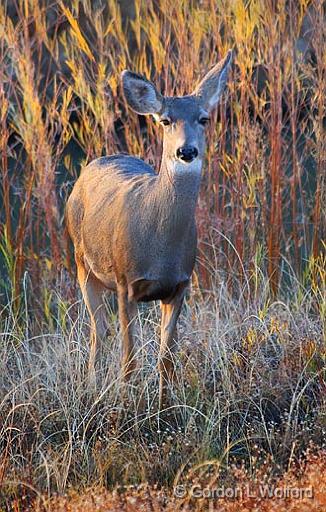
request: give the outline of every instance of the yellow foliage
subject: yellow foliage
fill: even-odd
[[[90,59],[93,61],[95,60],[93,55],[87,43],[87,42],[82,34],[77,21],[67,7],[65,7],[64,3],[60,1],[60,6],[68,21],[71,27],[72,31],[72,33],[76,39],[79,46],[82,50],[88,57]]]

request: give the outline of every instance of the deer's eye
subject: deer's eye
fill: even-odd
[[[162,118],[161,120],[160,118],[160,123],[165,126],[168,126],[172,124],[172,123],[171,119],[167,118]]]
[[[199,119],[199,124],[203,125],[201,126],[206,126],[208,124],[209,120],[209,118],[207,117],[203,117]]]

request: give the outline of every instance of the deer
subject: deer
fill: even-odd
[[[158,358],[159,382],[159,398],[161,403],[166,394],[167,387],[175,375],[174,355],[178,345],[177,334],[177,322],[196,261],[197,241],[195,213],[199,192],[206,145],[205,127],[209,121],[211,112],[218,104],[227,82],[233,52],[229,50],[226,56],[211,69],[188,96],[163,96],[149,80],[135,72],[124,70],[121,75],[122,87],[127,104],[136,114],[153,116],[163,128],[163,146],[159,173],[140,158],[125,154],[119,154],[97,158],[83,168],[68,199],[65,210],[66,226],[74,247],[77,276],[82,295],[90,316],[90,349],[88,369],[93,376],[107,332],[104,295],[108,290],[116,293],[122,346],[122,375],[127,381],[136,368],[134,338],[134,330],[138,302],[160,301],[161,310],[160,345]]]

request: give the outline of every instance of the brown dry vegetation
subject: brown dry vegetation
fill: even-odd
[[[308,453],[304,462],[290,469],[280,478],[273,478],[268,474],[269,468],[268,463],[253,474],[249,480],[248,473],[241,468],[231,467],[227,486],[218,485],[219,470],[212,471],[209,479],[193,480],[181,488],[182,497],[176,495],[180,491],[180,487],[175,487],[174,491],[154,488],[147,485],[133,486],[126,488],[117,488],[113,493],[101,488],[92,488],[82,494],[71,492],[67,495],[49,500],[44,497],[40,497],[34,502],[35,511],[40,511],[46,510],[60,512],[153,512],[200,511],[232,512],[257,510],[261,512],[324,512],[326,505],[326,452]],[[237,489],[238,495],[234,498],[221,496],[226,489]],[[208,490],[220,489],[220,494],[218,498],[207,498]],[[263,489],[267,488],[276,494],[276,498],[264,497]],[[199,496],[198,489],[204,490],[206,497]],[[277,492],[283,493],[284,497],[277,497]],[[302,496],[299,500],[300,492]]]
[[[173,489],[177,484],[250,482],[267,480],[314,485],[314,499],[279,503],[276,499],[257,504],[258,510],[322,510],[325,502],[325,326],[325,99],[325,26],[322,0],[209,0],[195,1],[154,0],[129,2],[77,0],[69,2],[41,0],[3,0],[0,7],[0,509],[20,511],[45,505],[52,510],[142,510],[172,510],[188,506],[201,511],[209,502],[173,499]],[[180,345],[176,360],[179,375],[172,391],[173,405],[159,414],[157,403],[157,336],[159,317],[157,305],[139,310],[140,329],[137,336],[139,368],[136,378],[127,386],[119,380],[120,343],[114,301],[107,304],[110,327],[107,350],[98,374],[98,391],[91,392],[86,377],[88,353],[88,318],[71,274],[72,261],[64,235],[63,206],[82,165],[99,156],[124,151],[140,156],[157,166],[162,145],[154,122],[129,112],[120,91],[119,74],[126,67],[148,75],[167,95],[188,93],[207,69],[234,48],[234,63],[226,95],[208,127],[208,152],[197,214],[199,237],[198,263],[180,323]],[[252,510],[254,502],[219,502],[217,510]],[[117,487],[133,486],[121,498]],[[54,492],[70,496],[52,500]],[[313,442],[307,460],[302,456]]]

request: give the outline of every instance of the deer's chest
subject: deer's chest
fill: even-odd
[[[146,237],[134,240],[129,239],[121,244],[120,258],[114,263],[118,274],[121,271],[120,277],[127,282],[129,287],[130,283],[138,283],[129,288],[130,295],[137,300],[146,301],[159,299],[162,300],[175,294],[178,286],[182,283],[189,281],[194,266],[196,253],[196,232],[195,226],[184,233],[181,238],[157,237],[150,234]]]

